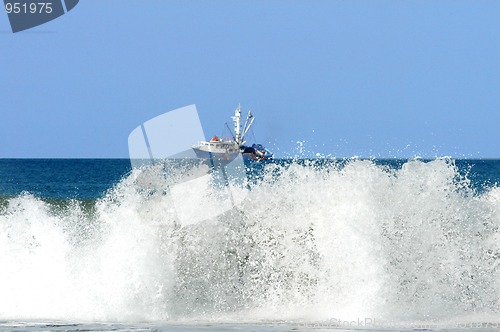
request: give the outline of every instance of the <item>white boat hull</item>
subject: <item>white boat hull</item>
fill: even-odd
[[[238,156],[239,152],[233,152],[225,151],[215,152],[202,150],[197,148],[193,148],[193,149],[196,154],[197,158],[206,159],[230,160],[233,160]]]

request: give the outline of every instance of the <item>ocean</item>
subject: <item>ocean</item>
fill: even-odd
[[[244,178],[222,186],[213,184],[200,165],[192,165],[175,174],[167,166],[132,169],[128,159],[0,159],[0,331],[184,331],[197,330],[258,331],[383,330],[459,330],[498,329],[500,322],[500,160],[410,159],[291,159],[245,163]]]

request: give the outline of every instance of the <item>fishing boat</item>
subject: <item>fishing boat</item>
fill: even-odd
[[[239,105],[233,117],[232,117],[234,125],[234,134],[233,132],[226,123],[227,128],[231,134],[231,137],[226,138],[222,138],[215,136],[209,141],[203,141],[199,144],[192,147],[198,158],[208,159],[229,160],[233,160],[241,153],[245,160],[268,160],[273,158],[273,154],[261,144],[254,144],[247,146],[245,139],[255,119],[251,112],[248,112],[244,125],[241,125],[241,109]]]
[[[232,160],[236,158],[240,152],[240,148],[238,144],[232,140],[220,138],[218,136],[214,136],[210,141],[203,141],[198,145],[193,148],[198,158],[209,159],[215,158],[221,160]]]

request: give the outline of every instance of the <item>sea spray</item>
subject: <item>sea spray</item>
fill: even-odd
[[[500,290],[498,268],[500,253],[498,237],[500,190],[494,186],[480,193],[472,189],[466,175],[459,172],[453,160],[440,159],[427,162],[413,159],[396,168],[368,160],[332,161],[301,161],[267,164],[248,186],[233,191],[239,198],[235,206],[218,211],[209,203],[228,199],[205,181],[186,182],[196,195],[186,196],[186,202],[177,202],[171,191],[179,176],[159,167],[133,171],[91,207],[75,201],[59,208],[27,193],[8,200],[0,215],[0,315],[2,319],[122,320],[212,320],[253,321],[286,319],[305,322],[365,318],[400,322],[415,321],[447,321],[455,318],[498,314]],[[195,221],[184,223],[181,219],[189,218]],[[187,214],[180,213],[179,208],[186,208]]]

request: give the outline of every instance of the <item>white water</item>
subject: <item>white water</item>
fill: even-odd
[[[500,189],[494,188],[479,196],[474,194],[451,160],[438,160],[430,162],[410,161],[397,171],[366,161],[352,160],[345,165],[320,168],[295,164],[285,167],[269,165],[265,178],[244,197],[237,208],[215,217],[208,204],[219,198],[205,184],[192,182],[190,187],[197,195],[189,195],[188,217],[198,222],[179,227],[181,202],[163,194],[161,188],[165,175],[155,171],[148,173],[148,181],[158,186],[154,192],[143,190],[144,175],[137,171],[121,181],[107,197],[99,201],[93,214],[83,210],[76,202],[70,209],[57,209],[29,194],[13,198],[0,216],[0,319],[28,320],[47,319],[74,321],[185,321],[252,322],[286,320],[300,322],[367,319],[397,323],[420,321],[447,322],[489,320],[500,313],[499,257]]]

